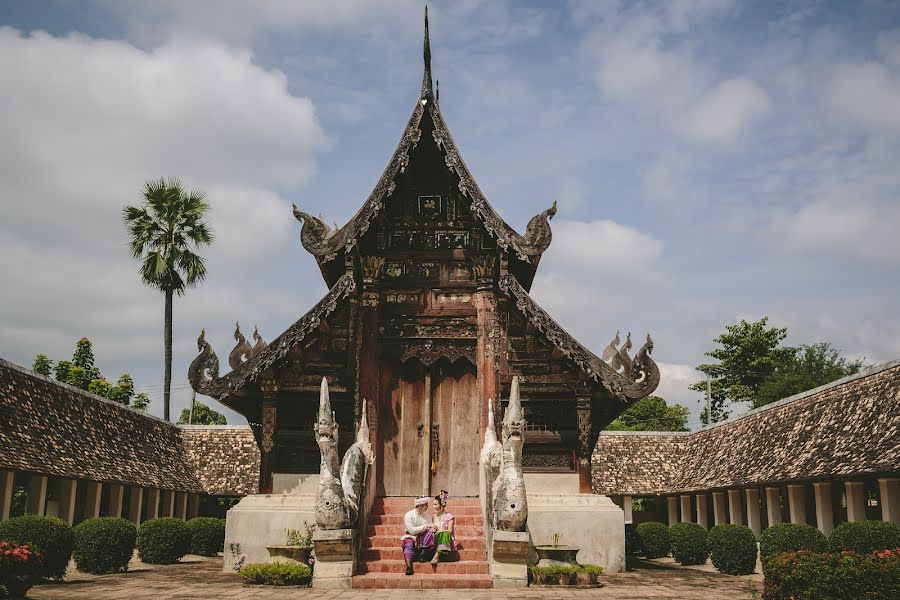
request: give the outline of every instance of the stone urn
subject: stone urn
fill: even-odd
[[[542,567],[556,566],[577,565],[576,557],[580,547],[569,546],[565,545],[539,545],[534,547],[538,555],[539,559],[537,566]]]
[[[309,566],[309,560],[314,546],[299,546],[277,545],[266,547],[273,562],[297,563]]]

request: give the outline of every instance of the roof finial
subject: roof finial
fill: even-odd
[[[425,10],[424,25],[424,40],[423,45],[424,71],[422,89],[422,99],[426,100],[427,96],[431,96],[432,92],[431,59],[430,42],[428,18],[428,8],[426,4]]]

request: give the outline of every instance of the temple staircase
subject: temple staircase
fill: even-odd
[[[357,568],[358,574],[353,576],[352,585],[353,589],[483,589],[492,587],[485,543],[484,521],[478,498],[450,498],[448,509],[455,517],[455,531],[459,549],[449,555],[449,562],[441,562],[436,565],[430,563],[414,563],[414,576],[405,576],[405,566],[399,541],[404,532],[403,517],[413,506],[414,499],[403,497],[376,498],[368,522],[368,526]]]

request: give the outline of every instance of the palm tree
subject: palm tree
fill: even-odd
[[[165,371],[164,376],[164,418],[170,421],[170,399],[172,348],[172,314],[173,294],[183,295],[187,287],[193,287],[206,277],[206,269],[203,258],[194,251],[209,244],[213,241],[212,231],[203,219],[209,208],[203,191],[198,190],[184,191],[178,179],[161,179],[146,183],[142,191],[143,202],[140,207],[126,206],[123,211],[123,219],[130,236],[129,246],[133,257],[141,262],[140,275],[146,285],[161,290],[165,295],[164,338]]]

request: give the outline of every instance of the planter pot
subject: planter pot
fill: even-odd
[[[597,576],[595,573],[581,572],[576,573],[577,581],[578,586],[594,586],[597,582]]]
[[[267,546],[267,549],[273,562],[299,563],[300,564],[308,565],[313,548],[313,546],[289,546],[284,545],[280,546]]]
[[[545,574],[541,573],[532,573],[532,577],[533,579],[532,583],[536,585],[544,585],[546,582],[546,578]]]
[[[576,579],[577,575],[576,572],[571,574],[560,574],[559,579],[559,585],[567,586],[572,585],[578,580]]]
[[[540,545],[542,546],[535,546],[535,550],[539,557],[538,566],[542,567],[555,566],[577,565],[576,557],[580,547],[564,546]]]

